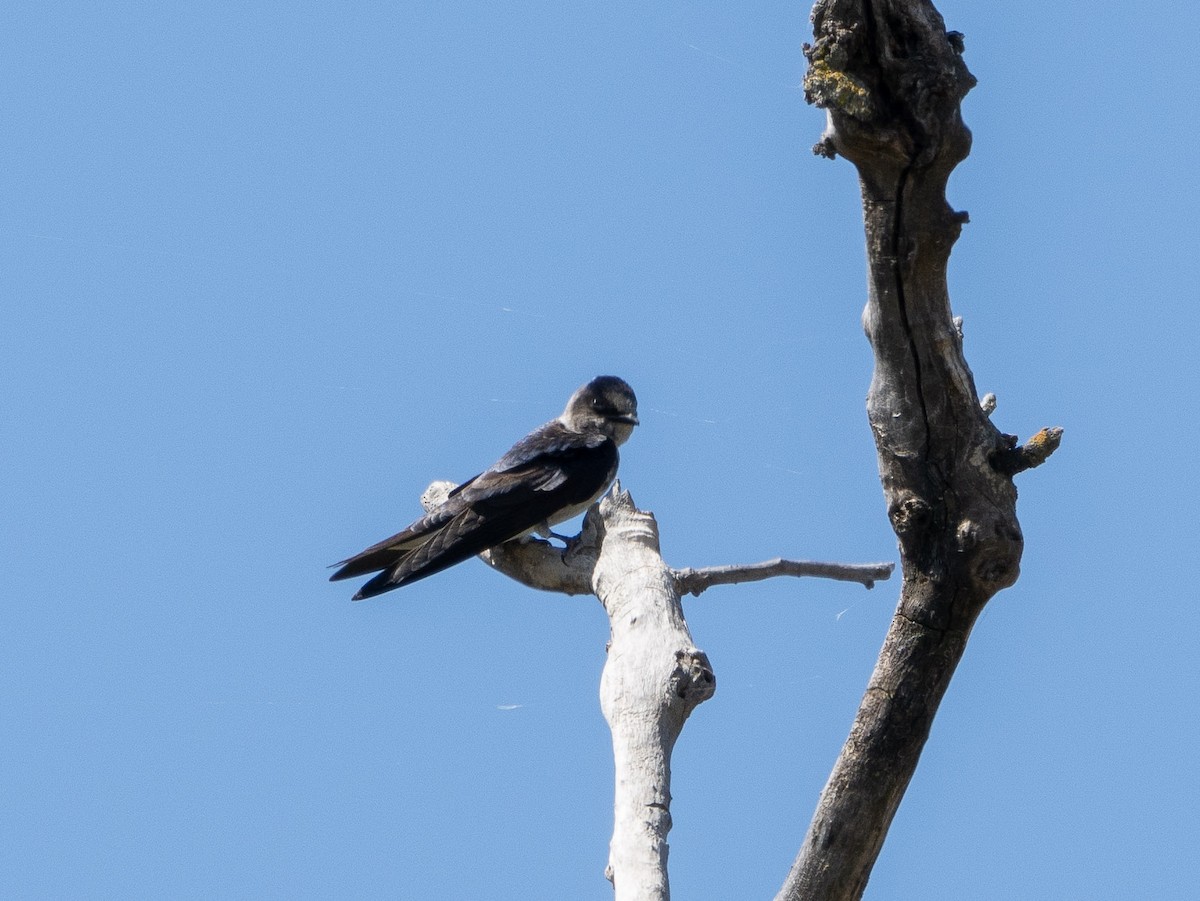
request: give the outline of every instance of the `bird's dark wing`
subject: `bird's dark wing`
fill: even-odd
[[[330,577],[330,581],[337,581],[378,571],[391,566],[399,559],[428,541],[431,535],[461,512],[464,506],[460,501],[452,501],[448,500],[400,532],[371,546],[347,559],[335,564],[339,569]]]
[[[523,439],[493,467],[453,490],[445,503],[400,533],[344,561],[333,580],[379,571],[354,597],[365,598],[397,588],[440,571],[495,546],[531,531],[562,512],[590,502],[609,484],[617,471],[617,445],[603,436],[578,435],[552,422]]]
[[[566,457],[581,451],[594,450],[611,439],[599,432],[581,433],[568,429],[556,419],[540,427],[519,441],[484,474],[518,470],[545,460],[552,464],[557,458]],[[459,488],[465,488],[468,482]]]

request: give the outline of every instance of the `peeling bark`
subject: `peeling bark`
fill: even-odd
[[[971,137],[960,116],[960,101],[976,82],[962,61],[962,36],[946,30],[940,14],[926,0],[819,0],[813,11],[815,44],[804,49],[810,65],[805,81],[807,100],[828,110],[828,128],[813,151],[850,160],[859,173],[867,244],[869,297],[862,321],[876,359],[867,405],[889,517],[899,542],[903,580],[899,605],[847,741],[826,786],[798,856],[776,900],[859,899],[976,619],[991,596],[1016,582],[1023,545],[1012,475],[1042,462],[1057,445],[1062,430],[1043,430],[1025,449],[993,427],[988,415],[995,402],[981,403],[962,351],[962,337],[951,314],[946,278],[948,255],[968,217],[947,205],[944,188],[953,169],[969,153]]]

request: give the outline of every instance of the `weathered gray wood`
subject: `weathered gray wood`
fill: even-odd
[[[774,559],[753,564],[735,564],[698,568],[686,568],[673,571],[680,593],[698,596],[712,586],[747,583],[780,576],[817,577],[858,583],[870,590],[876,581],[888,579],[894,570],[894,563],[844,564],[774,558]]]
[[[657,525],[651,514],[637,509],[630,495],[617,484],[585,517],[583,530],[566,551],[541,540],[507,542],[480,555],[491,566],[530,587],[570,594],[594,593],[606,610],[610,624],[607,661],[601,675],[600,704],[611,731],[615,766],[614,824],[605,876],[612,882],[615,901],[670,901],[667,836],[671,827],[670,803],[671,753],[689,714],[715,692],[715,676],[704,652],[694,646],[684,618],[677,578],[660,555]],[[427,488],[421,500],[428,510],[443,501],[454,484],[436,481]]]
[[[670,802],[671,753],[691,710],[714,694],[716,678],[705,654],[692,644],[680,598],[688,591],[698,594],[711,585],[757,580],[780,575],[804,575],[857,581],[867,585],[891,576],[892,564],[841,564],[776,560],[760,564],[673,570],[661,559],[657,525],[652,514],[637,509],[630,495],[617,484],[585,517],[583,530],[565,551],[543,540],[513,541],[493,548],[480,555],[490,566],[530,587],[569,594],[595,593],[603,605],[611,622],[608,655],[601,679],[600,703],[612,734],[615,770],[614,825],[606,876],[613,884],[615,901],[669,901],[667,836],[671,827]],[[420,499],[427,510],[444,501],[455,483],[432,482]]]
[[[614,826],[606,875],[613,884],[615,901],[669,901],[667,835],[672,825],[670,810],[671,753],[689,714],[715,692],[715,677],[705,653],[694,646],[684,616],[675,578],[660,556],[657,525],[652,515],[637,509],[629,494],[617,488],[599,503],[604,532],[592,582],[610,620],[610,639],[600,687],[601,708],[611,731],[615,765]]]
[[[946,278],[949,253],[968,217],[949,208],[944,194],[948,176],[969,151],[971,137],[960,116],[960,101],[976,82],[962,61],[962,36],[947,32],[940,14],[925,0],[819,0],[813,9],[815,44],[805,49],[810,65],[804,84],[808,101],[827,109],[829,126],[814,151],[851,160],[860,177],[868,256],[868,301],[862,320],[876,360],[866,408],[876,443],[888,514],[899,541],[903,579],[899,605],[848,738],[824,790],[804,842],[776,901],[825,901],[860,898],[976,618],[992,595],[1016,581],[1023,544],[1011,475],[1042,462],[1057,445],[1061,430],[1044,430],[1023,449],[993,426],[977,393],[951,313]]]

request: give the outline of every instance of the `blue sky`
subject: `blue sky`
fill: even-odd
[[[610,827],[611,759],[596,695],[607,625],[596,600],[537,594],[472,562],[378,600],[351,605],[352,585],[327,583],[325,566],[406,524],[429,480],[475,474],[597,373],[621,374],[639,392],[643,425],[623,451],[622,479],[640,506],[656,512],[667,562],[690,567],[785,556],[852,561],[895,559],[863,406],[872,360],[858,321],[865,294],[861,216],[852,166],[811,156],[824,115],[803,105],[801,42],[810,38],[806,4],[56,4],[10,10],[0,43],[5,134],[0,172],[3,626],[0,687],[0,895],[17,898],[610,898],[602,876]],[[1047,466],[1019,477],[1024,575],[984,612],[874,873],[867,898],[1190,898],[1196,881],[1198,631],[1195,450],[1197,227],[1196,7],[1170,3],[1143,17],[1093,3],[983,5],[957,0],[939,5],[980,82],[963,107],[976,147],[950,181],[950,203],[972,215],[951,261],[950,288],[979,390],[998,394],[997,425],[1019,435],[1062,424],[1065,444]],[[685,605],[694,637],[716,666],[719,692],[690,719],[675,754],[671,876],[677,898],[770,898],[784,877],[861,694],[895,604],[897,587],[780,580],[712,591]]]

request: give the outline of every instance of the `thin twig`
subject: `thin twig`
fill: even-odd
[[[732,584],[762,580],[778,576],[815,577],[857,582],[869,589],[874,586],[875,581],[888,579],[894,570],[894,563],[845,564],[809,561],[799,561],[776,558],[771,560],[753,564],[733,564],[695,569],[687,568],[672,571],[680,594],[698,595],[713,585]]]

